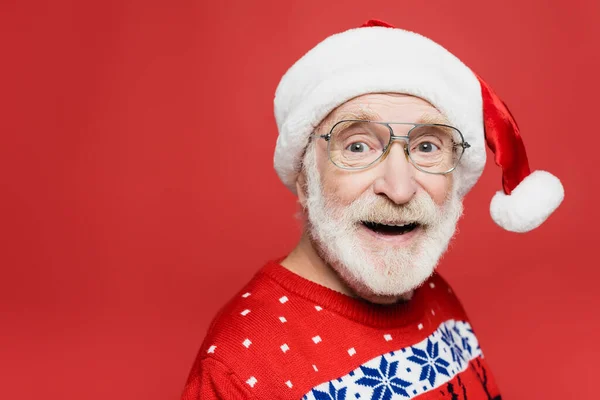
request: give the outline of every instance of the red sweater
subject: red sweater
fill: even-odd
[[[500,399],[500,395],[463,308],[449,286],[439,275],[435,274],[416,290],[411,301],[389,306],[376,305],[346,296],[304,279],[275,263],[269,263],[221,310],[211,325],[188,379],[183,395],[183,400],[238,399],[292,399],[383,400],[409,398],[428,399]]]

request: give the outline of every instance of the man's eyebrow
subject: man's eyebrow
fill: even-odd
[[[359,110],[355,111],[345,111],[341,112],[334,118],[330,119],[327,123],[322,126],[324,132],[329,132],[333,127],[337,123],[343,120],[357,120],[374,121],[378,121],[381,119],[378,113],[368,110]]]
[[[325,123],[321,125],[320,131],[328,134],[335,124],[343,120],[356,120],[377,121],[381,121],[381,117],[374,111],[362,109],[364,110],[348,111],[341,112],[335,118],[331,118]],[[452,126],[448,119],[442,114],[433,114],[425,112],[414,123],[427,124],[439,124]],[[388,122],[412,122],[410,121],[385,121]]]
[[[369,110],[364,110],[343,112],[337,119],[338,121],[343,120],[353,120],[351,119],[360,120],[367,120],[376,121],[380,120],[380,116],[376,112]]]
[[[427,124],[436,124],[451,125],[448,119],[442,114],[433,114],[425,113],[421,115],[421,116],[416,122],[416,123]]]

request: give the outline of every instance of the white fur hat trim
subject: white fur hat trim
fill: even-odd
[[[529,231],[541,225],[560,204],[564,197],[564,189],[559,179],[546,171],[536,170],[521,181],[516,188],[512,190],[511,194],[507,195],[502,191],[498,191],[493,197],[490,206],[490,213],[495,223],[506,230],[520,233]]]

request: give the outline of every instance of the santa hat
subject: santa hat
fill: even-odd
[[[384,22],[372,20],[360,27],[330,36],[308,52],[291,67],[281,79],[275,95],[275,115],[279,132],[274,159],[274,166],[281,180],[294,193],[304,151],[311,133],[330,112],[350,99],[364,94],[393,92],[412,95],[428,101],[447,117],[454,126],[459,129],[471,147],[467,149],[455,171],[458,194],[462,197],[471,189],[481,175],[486,161],[486,144],[494,152],[496,164],[502,168],[502,191],[497,192],[491,200],[490,210],[493,220],[504,229],[515,232],[525,232],[540,226],[560,204],[564,196],[564,190],[559,179],[545,171],[530,171],[524,145],[517,124],[506,106],[489,86],[458,59],[440,45],[418,34],[395,28]]]

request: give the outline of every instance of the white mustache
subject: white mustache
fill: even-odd
[[[337,217],[344,220],[348,223],[355,224],[362,222],[371,222],[390,225],[403,225],[412,223],[416,223],[425,226],[432,225],[439,221],[442,215],[440,207],[436,205],[430,196],[424,193],[419,193],[408,203],[399,205],[384,197],[370,194],[361,197],[342,209],[338,206],[332,208],[337,209],[342,213]]]

